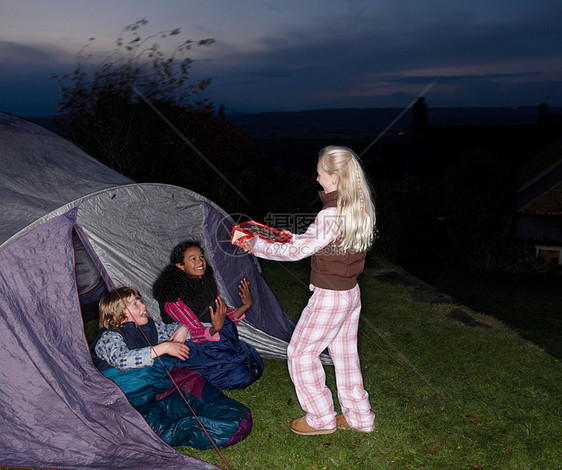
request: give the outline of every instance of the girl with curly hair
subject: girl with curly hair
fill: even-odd
[[[244,279],[240,282],[239,293],[242,303],[238,308],[229,308],[220,296],[211,266],[207,263],[201,247],[196,241],[183,241],[172,250],[170,261],[153,284],[153,296],[159,302],[164,322],[178,322],[188,326],[191,338],[189,344],[191,352],[189,367],[199,371],[211,383],[221,389],[232,388],[245,388],[258,379],[263,371],[263,363],[255,348],[239,339],[235,325],[244,318],[245,314],[252,305],[249,283]]]

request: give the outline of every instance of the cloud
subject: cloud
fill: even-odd
[[[321,18],[306,26],[292,26],[255,40],[259,47],[227,56],[221,56],[222,49],[219,45],[215,58],[206,64],[205,70],[214,80],[214,86],[226,87],[235,97],[244,94],[244,83],[250,90],[245,106],[263,108],[277,103],[277,109],[286,108],[299,109],[303,106],[340,105],[386,106],[392,100],[399,106],[413,98],[431,81],[437,79],[437,84],[432,92],[443,105],[482,105],[499,103],[510,105],[518,101],[533,106],[542,94],[560,95],[562,68],[562,54],[562,32],[558,25],[562,15],[562,9],[552,2],[547,9],[537,8],[531,12],[518,8],[517,2],[512,2],[504,14],[498,10],[494,15],[468,7],[456,9],[443,4],[431,10],[407,11],[401,16],[397,10],[385,11],[374,9],[346,18]],[[243,107],[244,99],[229,100],[224,90],[214,95]],[[525,89],[524,83],[534,84]]]
[[[204,96],[233,110],[292,110],[331,107],[405,106],[431,82],[437,80],[427,96],[441,106],[502,105],[523,104],[534,105],[548,95],[562,103],[562,6],[559,1],[543,0],[534,3],[517,0],[489,0],[477,4],[439,0],[428,2],[397,0],[376,2],[357,0],[340,1],[312,0],[305,2],[264,0],[260,2],[239,1],[234,11],[230,3],[218,1],[212,5],[202,4],[188,8],[182,2],[175,5],[195,24],[219,42],[209,48],[194,48],[190,53],[194,61],[191,69],[194,80],[211,77],[213,81]],[[0,41],[0,65],[14,77],[48,75],[72,70],[80,45],[71,53],[63,48],[44,44],[34,46]],[[178,22],[172,8],[165,19],[163,11],[159,11],[159,23]],[[68,39],[62,46],[71,47]],[[99,36],[94,29],[88,34]],[[142,14],[151,18],[148,10]]]
[[[395,10],[383,12],[371,11],[369,16],[323,19],[305,26],[288,26],[274,36],[264,36],[255,40],[262,47],[246,54],[242,51],[235,56],[217,58],[228,67],[233,66],[235,61],[245,67],[254,64],[276,64],[295,69],[298,65],[322,63],[327,66],[348,65],[382,73],[419,67],[450,66],[462,64],[481,65],[497,62],[506,62],[528,57],[545,57],[562,54],[562,33],[554,17],[562,20],[562,9],[546,11],[539,9],[533,15],[526,11],[516,17],[484,19],[476,15],[467,7],[465,12],[462,8],[458,11],[441,11],[446,17],[431,14],[424,16],[423,11],[416,17],[410,12],[400,16]],[[345,69],[335,69],[333,73],[344,73]]]
[[[29,45],[5,41],[0,41],[0,65],[10,67],[20,67],[24,68],[31,67],[42,67],[46,65],[51,65],[59,63],[64,63],[68,61],[68,54],[60,48],[53,46],[33,45]]]

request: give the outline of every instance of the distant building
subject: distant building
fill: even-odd
[[[537,256],[550,263],[562,264],[562,115],[550,113],[547,105],[543,103],[538,107],[535,122],[518,122],[515,118],[522,110],[515,108],[511,109],[513,117],[505,115],[506,123],[492,124],[476,120],[459,125],[452,125],[444,120],[437,125],[429,123],[431,114],[423,98],[418,98],[412,109],[412,127],[410,133],[402,136],[404,146],[399,161],[405,174],[423,173],[438,175],[461,155],[485,149],[493,156],[499,157],[517,173],[519,184],[515,212],[512,220],[511,238],[527,246],[532,246]]]
[[[521,169],[519,176],[522,184],[518,192],[517,205],[512,227],[512,239],[535,245],[536,256],[550,263],[562,264],[562,138],[549,146],[530,161]]]

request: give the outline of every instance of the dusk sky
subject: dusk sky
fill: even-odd
[[[58,83],[48,77],[73,71],[79,50],[93,38],[88,51],[101,59],[110,53],[122,28],[145,17],[149,22],[142,30],[144,35],[177,28],[182,30],[181,39],[216,39],[214,46],[192,50],[194,78],[212,78],[212,83],[203,96],[233,112],[285,111],[349,107],[353,108],[404,107],[424,91],[429,107],[500,106],[536,106],[543,101],[554,107],[562,106],[562,2],[558,0],[312,0],[88,0],[3,0],[0,4],[0,110],[22,116],[53,115],[60,96]]]

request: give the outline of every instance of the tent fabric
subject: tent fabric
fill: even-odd
[[[173,246],[185,239],[200,239],[218,278],[219,290],[229,304],[238,305],[237,285],[242,276],[250,280],[254,305],[237,327],[241,338],[254,345],[263,357],[283,359],[294,324],[282,309],[262,277],[256,260],[225,241],[232,222],[222,209],[202,196],[183,188],[159,184],[138,184],[101,164],[61,137],[15,116],[0,113],[0,199],[0,329],[0,353],[2,385],[0,389],[0,465],[46,468],[136,468],[213,468],[207,464],[175,450],[163,442],[130,404],[121,390],[93,366],[85,335],[81,309],[108,289],[125,284],[139,288],[152,318],[160,319],[158,306],[150,294],[152,283],[166,263]]]
[[[107,188],[133,182],[132,180],[112,170],[83,152],[75,145],[48,130],[12,115],[0,112],[0,152],[2,167],[0,174],[0,221],[0,245],[20,230],[37,221],[43,216],[82,196]]]
[[[130,405],[122,391],[93,367],[84,333],[73,273],[72,221],[62,216],[45,223],[40,230],[32,231],[0,252],[1,277],[0,282],[0,355],[2,383],[0,391],[0,464],[10,466],[98,469],[208,468],[206,464],[176,451],[163,442],[151,429],[139,413]]]
[[[79,200],[78,224],[114,286],[131,285],[140,290],[149,313],[156,320],[161,319],[158,303],[151,297],[151,286],[161,270],[168,262],[170,253],[176,244],[187,239],[201,241],[209,262],[213,267],[221,294],[230,306],[239,305],[238,284],[244,276],[250,283],[253,302],[252,308],[238,325],[241,338],[254,345],[263,358],[286,359],[286,349],[295,323],[283,312],[271,290],[264,281],[253,257],[247,255],[239,248],[224,241],[230,236],[231,224],[222,210],[209,201],[188,190],[169,185],[144,183],[125,185],[104,190]]]

